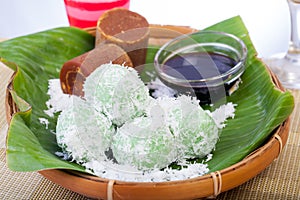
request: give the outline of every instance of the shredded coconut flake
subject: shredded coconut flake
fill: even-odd
[[[156,77],[155,79],[147,84],[147,86],[150,90],[154,90],[154,93],[153,91],[152,95],[154,98],[165,97],[174,97],[177,93],[177,91],[167,86],[162,82],[161,82],[159,78]]]
[[[212,159],[213,155],[214,154],[208,154],[207,157],[208,158],[204,161],[206,162],[210,161]]]
[[[173,181],[184,180],[201,176],[208,173],[209,169],[207,164],[199,163],[193,163],[187,164],[182,166],[182,169],[176,169],[166,168],[163,170],[159,170],[157,169],[149,171],[140,171],[132,168],[132,166],[115,164],[109,161],[105,162],[99,162],[95,160],[84,164],[88,172],[94,173],[96,175],[105,178],[124,181],[135,182],[156,182]],[[93,172],[87,169],[95,169]]]
[[[215,121],[216,123],[219,128],[223,128],[227,125],[225,123],[228,118],[234,118],[235,114],[235,106],[237,106],[237,104],[232,104],[234,103],[230,102],[224,105],[221,105],[221,106],[211,113],[211,115]]]
[[[48,90],[47,94],[51,97],[50,98],[46,103],[48,110],[44,110],[44,111],[48,116],[53,117],[55,112],[56,113],[59,112],[69,107],[70,103],[70,95],[64,94],[61,88],[59,79],[50,79],[49,82]]]
[[[44,118],[39,118],[39,122],[42,124],[44,124],[46,129],[48,129],[49,122],[48,119]]]

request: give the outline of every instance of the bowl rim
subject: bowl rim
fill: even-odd
[[[232,34],[224,32],[218,31],[204,30],[199,31],[188,34],[181,35],[172,39],[161,46],[155,55],[154,60],[154,67],[159,77],[168,82],[180,85],[185,84],[204,83],[205,87],[210,86],[215,86],[223,84],[223,78],[227,77],[231,77],[237,73],[238,73],[234,79],[229,79],[228,83],[232,82],[237,79],[241,76],[245,69],[245,63],[247,58],[248,50],[243,40]],[[234,67],[227,71],[217,76],[195,80],[190,80],[174,77],[163,72],[161,65],[164,63],[159,63],[159,57],[172,43],[177,42],[184,39],[189,39],[193,40],[192,37],[196,35],[204,35],[206,34],[215,35],[219,36],[223,36],[234,40],[239,44],[241,49],[241,53],[240,57]],[[195,42],[195,44],[187,46],[188,47],[199,46],[199,43]],[[202,43],[206,45],[209,44],[222,44],[215,42]],[[178,50],[176,53],[180,51]],[[224,44],[221,45],[225,46]],[[228,48],[230,47],[225,47]]]

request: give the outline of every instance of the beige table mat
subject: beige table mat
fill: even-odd
[[[299,129],[300,121],[300,91],[292,91],[295,98],[296,106],[292,116],[291,128],[288,141],[283,151],[278,159],[273,162],[270,166],[259,175],[240,186],[230,191],[220,194],[216,199],[223,200],[263,200],[268,199],[281,200],[300,200],[300,133]],[[4,144],[7,127],[5,118],[4,101],[6,84],[12,72],[0,64],[0,149],[0,199],[12,200],[19,199],[88,199],[88,198],[65,189],[49,181],[36,172],[30,173],[11,172],[6,166]]]

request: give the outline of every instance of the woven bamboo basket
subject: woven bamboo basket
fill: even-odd
[[[60,185],[65,188],[91,198],[102,199],[128,199],[132,200],[149,199],[194,199],[208,197],[215,197],[219,194],[234,188],[244,183],[254,177],[261,172],[273,162],[278,157],[287,141],[290,124],[290,118],[287,118],[284,122],[271,133],[271,137],[260,147],[254,151],[241,161],[227,168],[199,177],[181,181],[159,182],[160,183],[148,182],[143,183],[137,182],[127,182],[115,180],[109,180],[79,172],[68,170],[53,169],[49,170],[39,171],[41,175],[55,183]],[[150,30],[150,44],[161,45],[167,41],[179,35],[193,32],[197,30],[188,27],[180,26],[169,26],[151,25]],[[7,86],[6,101],[6,111],[7,121],[10,122],[12,115],[19,111],[9,92],[12,88],[12,82]],[[279,90],[284,91],[284,89],[274,74],[268,70],[271,77],[275,85]],[[86,29],[90,34],[95,35],[95,28]]]

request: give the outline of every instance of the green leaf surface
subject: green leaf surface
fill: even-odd
[[[0,61],[7,63],[9,67],[17,71],[13,84],[12,94],[22,111],[14,115],[9,127],[7,145],[7,160],[9,169],[17,171],[32,171],[56,168],[72,169],[80,171],[84,170],[81,166],[62,160],[54,155],[58,148],[54,134],[56,123],[56,117],[50,119],[44,112],[46,108],[45,102],[49,99],[47,94],[48,80],[52,78],[58,78],[60,69],[64,62],[93,48],[94,44],[94,37],[79,29],[67,27],[50,30],[17,38],[0,43]],[[208,163],[211,171],[221,170],[238,162],[266,141],[274,129],[284,121],[292,112],[294,104],[292,95],[288,92],[279,91],[274,85],[264,64],[256,56],[256,51],[251,41],[247,29],[239,16],[223,21],[206,29],[227,32],[235,35],[244,41],[248,49],[248,56],[246,64],[246,70],[242,77],[242,83],[239,89],[226,100],[237,104],[235,118],[227,121],[227,126],[223,129],[212,158]],[[153,71],[153,60],[157,47],[148,49],[146,71]],[[39,122],[39,118],[47,118],[50,123],[48,129]],[[140,76],[146,81],[150,81],[146,74]]]
[[[58,78],[61,67],[65,61],[70,59],[94,48],[94,37],[86,32],[76,28],[66,27],[62,27],[41,32],[5,41],[0,43],[0,60],[9,67],[16,71],[13,81],[13,89],[11,92],[12,97],[21,111],[13,116],[8,132],[7,153],[7,161],[10,169],[18,171],[32,171],[50,168],[62,168],[61,162],[65,163],[64,168],[74,168],[72,164],[60,160],[53,155],[58,149],[55,136],[52,131],[55,131],[56,118],[50,118],[44,112],[47,108],[45,102],[50,98],[47,94],[48,86],[48,80],[54,78]],[[40,123],[39,118],[45,118],[49,120],[49,129]],[[48,162],[44,163],[48,156],[50,160],[58,160],[57,166],[54,161],[50,166]],[[80,166],[75,165],[78,169],[82,170]],[[46,154],[43,159],[40,154]]]

